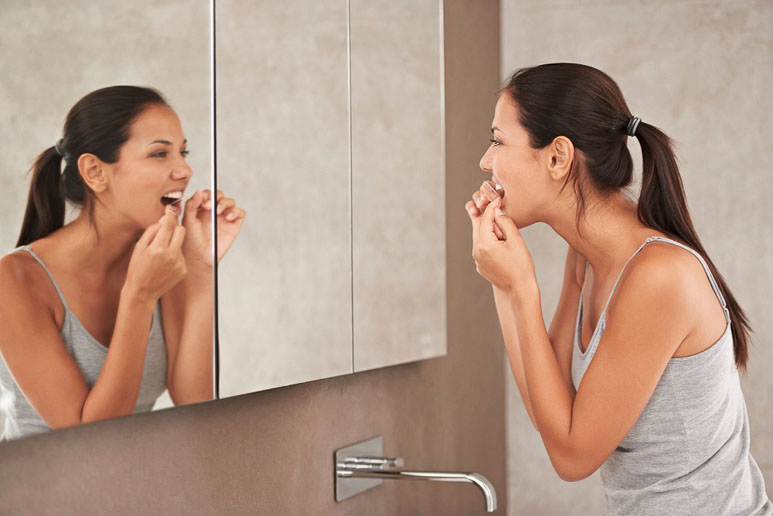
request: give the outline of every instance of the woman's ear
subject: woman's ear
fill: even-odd
[[[78,160],[78,169],[81,176],[84,181],[89,188],[96,193],[104,192],[107,188],[108,180],[108,176],[105,164],[97,156],[87,153],[83,153]]]
[[[557,136],[550,145],[547,155],[548,162],[547,165],[551,178],[555,180],[562,180],[570,172],[573,161],[575,157],[575,149],[571,140],[564,136]]]

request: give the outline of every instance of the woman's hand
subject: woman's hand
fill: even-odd
[[[472,201],[467,202],[466,207],[471,216],[480,216],[490,202],[502,196],[499,191],[495,190],[494,184],[490,181],[484,181],[479,189],[472,193]],[[495,233],[499,239],[503,239],[504,236],[499,227],[495,223]]]
[[[171,208],[167,207],[164,215],[160,221],[148,227],[135,245],[129,264],[124,287],[154,302],[171,289],[184,278],[187,272],[186,262],[181,249],[186,233],[186,228],[177,224],[175,215]]]
[[[210,190],[197,190],[185,204],[182,224],[187,229],[187,235],[183,244],[183,251],[191,266],[200,267],[208,271],[212,269],[213,264],[212,255],[212,234],[210,222],[212,203]],[[233,199],[225,198],[223,192],[218,189],[216,198],[217,206],[217,238],[218,263],[232,245],[240,229],[246,215],[244,211],[238,207]]]
[[[531,256],[521,235],[513,220],[503,213],[500,207],[502,198],[498,197],[487,204],[481,215],[478,204],[473,201],[467,202],[466,207],[472,223],[473,235],[473,254],[477,272],[498,288],[514,296],[530,295],[538,291],[535,269]]]

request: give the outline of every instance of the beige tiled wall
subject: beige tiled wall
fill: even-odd
[[[773,3],[766,0],[720,1],[704,0],[633,2],[615,0],[575,1],[502,1],[502,77],[516,68],[548,62],[569,61],[585,63],[602,69],[618,82],[633,113],[675,138],[681,171],[693,220],[707,251],[751,320],[754,332],[748,376],[742,380],[751,426],[752,453],[763,470],[769,493],[773,484],[773,413],[770,409],[773,389],[773,323],[770,291],[773,286],[773,213],[769,205],[773,192],[773,178],[769,164],[773,151],[772,101],[769,91],[773,78]],[[509,515],[604,514],[604,499],[598,474],[574,484],[562,482],[553,471],[539,437],[527,417],[511,378],[507,390]],[[536,265],[546,324],[550,323],[560,291],[565,243],[548,226],[539,224],[523,231]],[[634,139],[631,145],[639,176],[640,150]]]

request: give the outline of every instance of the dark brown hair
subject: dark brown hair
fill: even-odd
[[[67,115],[58,151],[55,145],[48,148],[39,155],[30,171],[32,176],[22,227],[16,245],[22,246],[44,237],[62,227],[64,223],[66,199],[75,204],[88,207],[90,220],[93,224],[95,198],[93,192],[82,179],[78,169],[78,158],[85,153],[93,154],[106,163],[115,163],[118,159],[121,146],[129,139],[130,125],[147,106],[157,104],[168,105],[162,95],[154,89],[134,86],[113,86],[96,90],[86,95],[73,106]]]
[[[630,185],[633,178],[633,163],[627,144],[627,128],[632,115],[617,84],[607,75],[594,67],[573,63],[551,63],[516,70],[507,80],[504,89],[515,102],[520,123],[529,134],[531,148],[538,149],[546,147],[558,136],[568,137],[578,151],[579,159],[574,161],[562,189],[571,179],[578,199],[577,226],[586,209],[583,185],[589,184],[604,198]],[[656,127],[641,120],[635,132],[641,146],[643,167],[641,191],[638,203],[638,217],[642,224],[661,232],[693,249],[703,257],[710,269],[726,302],[730,316],[736,366],[745,373],[747,362],[750,327],[747,317],[705,251],[692,223],[671,139]],[[580,159],[584,166],[584,177],[580,177]]]

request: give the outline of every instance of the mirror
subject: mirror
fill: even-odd
[[[392,0],[388,1],[350,0],[351,66],[353,302],[354,306],[354,372],[446,355],[445,177],[442,10],[442,3],[435,0]]]
[[[110,192],[133,192],[122,199],[104,194],[104,205],[95,207],[97,216],[112,215],[108,228],[125,227],[127,219],[147,226],[147,220],[165,212],[160,200],[144,213],[139,208],[163,186],[187,184],[183,202],[198,189],[210,189],[210,9],[207,2],[137,0],[130,2],[75,0],[52,2],[13,0],[4,2],[0,26],[0,53],[3,75],[0,109],[4,119],[0,141],[0,171],[4,184],[0,229],[4,255],[16,248],[32,176],[26,174],[36,157],[63,137],[63,123],[70,108],[89,92],[112,85],[150,86],[160,91],[173,109],[150,119],[142,138],[173,140],[170,144],[156,143],[177,160],[172,168],[157,165],[161,160],[170,158],[139,156],[142,171],[159,170],[166,176],[137,175],[128,181],[119,173],[131,167],[109,166],[99,160],[90,161],[103,175],[89,176],[97,186],[109,169],[113,174]],[[60,406],[76,406],[78,397],[91,390],[79,387],[78,381],[89,383],[104,370],[106,356],[121,365],[121,354],[105,347],[105,340],[114,345],[117,333],[141,332],[143,323],[151,327],[144,363],[132,358],[136,370],[133,377],[123,369],[127,383],[108,384],[103,393],[110,397],[109,386],[137,385],[136,371],[142,371],[140,397],[144,399],[142,410],[165,408],[174,404],[166,389],[168,353],[157,333],[175,325],[177,304],[169,300],[169,310],[152,305],[150,316],[138,316],[135,323],[116,326],[118,299],[126,273],[127,253],[111,253],[122,258],[112,270],[99,262],[87,270],[77,270],[77,251],[85,248],[70,237],[79,233],[72,232],[48,245],[31,243],[58,283],[69,305],[66,310],[41,268],[30,273],[21,295],[35,293],[35,301],[49,307],[63,332],[65,323],[91,351],[69,352],[50,321],[37,323],[22,338],[43,340],[46,334],[51,347],[37,355],[18,353],[19,346],[7,341],[13,333],[8,330],[8,297],[4,303],[0,350],[8,354],[10,374],[3,375],[1,407],[9,420],[0,422],[9,439],[51,427],[70,426],[74,416],[52,405],[56,399]],[[199,351],[203,358],[177,352],[191,363],[208,362],[211,377],[211,332],[200,337]],[[20,375],[35,395],[32,404],[21,391],[14,391],[14,372],[26,368]],[[187,138],[188,165],[193,175],[179,169],[180,138]],[[33,404],[57,424],[41,426],[33,421],[39,410],[28,411]],[[68,204],[66,227],[79,220],[80,208]],[[53,378],[58,374],[64,385],[76,386],[63,395]],[[104,250],[105,242],[130,241],[103,234],[99,250]],[[12,290],[7,274],[2,276],[4,297]],[[183,132],[174,133],[175,112]],[[126,164],[128,151],[123,151],[117,164]],[[202,321],[207,308],[198,309]],[[201,306],[212,305],[212,295]],[[178,401],[192,400],[180,394]],[[96,409],[88,414],[99,419]],[[136,129],[128,141],[139,136]],[[130,314],[123,321],[135,321]]]
[[[442,1],[428,0],[319,2],[315,0],[255,1],[218,0],[216,18],[216,42],[218,186],[227,192],[238,192],[237,199],[250,215],[237,244],[218,268],[218,318],[220,342],[220,397],[224,397],[443,355],[446,351],[444,131],[442,81]]]
[[[320,2],[316,0],[258,1],[218,0],[216,16],[216,47],[218,187],[227,192],[238,192],[237,200],[250,215],[236,245],[218,267],[218,318],[220,349],[220,397],[225,397],[352,372],[351,307],[351,257],[347,27],[347,2]]]

